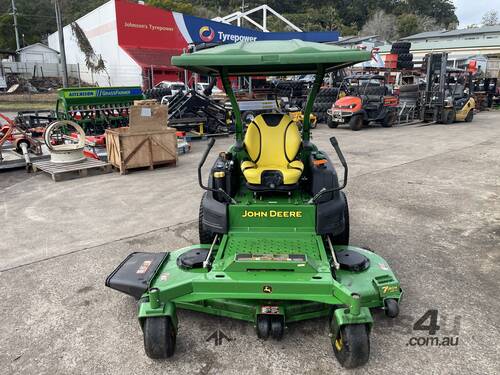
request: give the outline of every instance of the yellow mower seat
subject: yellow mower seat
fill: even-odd
[[[247,182],[252,185],[264,185],[268,187],[274,187],[280,185],[292,185],[297,183],[302,174],[304,167],[303,163],[299,160],[295,160],[297,156],[301,143],[301,136],[297,125],[288,115],[280,114],[265,114],[257,116],[249,125],[244,140],[244,145],[250,159],[241,163],[241,169]]]

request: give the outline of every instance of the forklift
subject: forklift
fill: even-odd
[[[220,77],[233,109],[235,121],[235,143],[225,152],[220,153],[212,167],[206,185],[201,170],[216,139],[211,138],[198,166],[198,183],[205,192],[200,205],[198,226],[200,243],[174,251],[131,253],[106,279],[107,286],[138,299],[138,319],[143,332],[145,353],[151,358],[162,359],[174,356],[177,335],[180,330],[176,310],[180,308],[246,321],[254,325],[259,339],[282,340],[287,325],[315,318],[327,318],[330,326],[330,339],[335,357],[345,368],[356,368],[368,362],[370,350],[370,333],[374,324],[370,309],[382,309],[387,317],[394,318],[398,315],[402,291],[398,280],[386,261],[373,251],[349,245],[349,213],[346,195],[343,190],[347,183],[348,167],[335,136],[329,139],[344,170],[342,184],[338,179],[336,170],[327,153],[318,149],[311,141],[310,115],[325,74],[370,59],[370,52],[290,39],[290,41],[260,41],[234,43],[173,57],[172,62],[175,66],[203,74]],[[315,79],[305,107],[302,131],[287,113],[270,112],[256,116],[244,131],[241,113],[228,77],[259,75],[278,76],[315,73]]]
[[[447,67],[448,54],[445,52],[427,54],[424,58],[423,66],[426,73],[426,80],[424,92],[422,92],[420,117],[423,122],[433,122],[447,124],[451,124],[456,121],[460,121],[471,122],[474,114],[475,102],[472,96],[471,74],[463,70]]]

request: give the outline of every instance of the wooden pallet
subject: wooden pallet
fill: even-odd
[[[112,172],[112,168],[111,164],[98,160],[90,158],[86,158],[84,161],[73,164],[57,164],[50,161],[33,162],[33,169],[35,173],[39,170],[50,174],[52,178],[55,182],[93,175],[103,174]]]
[[[165,161],[153,162],[153,164],[146,166],[131,167],[120,169],[120,167],[118,166],[112,165],[112,169],[118,172],[122,175],[126,175],[131,171],[149,170],[153,170],[159,167],[161,167],[176,166],[177,162],[176,160],[171,160],[169,161]]]

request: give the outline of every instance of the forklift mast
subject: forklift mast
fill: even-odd
[[[424,59],[424,65],[426,68],[426,81],[425,90],[423,94],[421,110],[421,116],[422,120],[435,121],[439,121],[444,107],[445,101],[446,71],[448,54],[445,52],[427,54]]]

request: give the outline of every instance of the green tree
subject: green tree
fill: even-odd
[[[383,10],[379,10],[373,14],[373,15],[365,24],[361,32],[364,35],[377,35],[381,37],[386,40],[391,41],[397,38],[398,34],[396,24],[397,19],[394,15],[385,13]]]
[[[188,14],[193,14],[193,6],[192,2],[187,1],[183,0],[146,0],[146,4],[159,8],[165,9]]]
[[[404,37],[421,32],[421,29],[419,25],[419,19],[417,15],[413,14],[403,14],[397,17],[397,29],[399,37]]]

